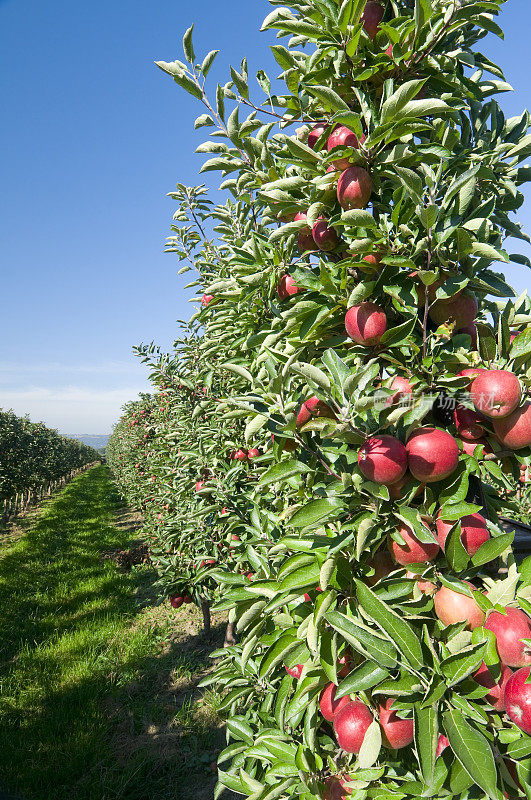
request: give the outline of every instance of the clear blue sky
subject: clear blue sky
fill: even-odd
[[[173,257],[162,252],[172,215],[172,201],[165,196],[179,180],[190,185],[208,180],[197,174],[204,157],[194,154],[195,147],[206,138],[205,131],[194,131],[193,122],[202,108],[154,66],[153,61],[182,58],[182,32],[195,21],[194,43],[198,57],[213,48],[222,50],[208,81],[227,81],[229,63],[238,66],[242,56],[248,55],[251,76],[262,66],[272,77],[278,73],[268,49],[274,34],[259,34],[259,27],[272,6],[261,0],[235,0],[221,5],[207,0],[194,4],[164,0],[95,0],[84,5],[65,0],[0,0],[0,95],[4,121],[0,129],[1,165],[0,227],[3,293],[0,320],[0,407],[11,407],[69,433],[107,433],[118,417],[121,404],[148,387],[145,368],[131,354],[132,345],[153,340],[165,347],[171,346],[179,318],[188,318],[192,311]],[[482,50],[502,65],[516,92],[501,101],[510,116],[531,105],[528,32],[531,21],[531,9],[524,0],[509,0],[500,21],[506,32],[505,44],[490,36]],[[530,285],[530,271],[516,265],[507,271],[514,287],[520,291]],[[521,218],[531,231],[531,204],[529,200]]]

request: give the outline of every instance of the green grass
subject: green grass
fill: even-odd
[[[78,477],[47,505],[23,536],[0,551],[0,788],[31,800],[148,800],[193,799],[211,796],[212,776],[210,765],[221,745],[214,696],[197,697],[195,675],[206,669],[211,643],[201,641],[192,609],[181,619],[193,625],[188,631],[173,632],[176,617],[166,608],[150,604],[150,588],[154,575],[148,567],[137,567],[128,572],[120,571],[112,560],[101,558],[104,552],[131,546],[132,532],[116,524],[116,512],[123,506],[105,467],[97,467]]]

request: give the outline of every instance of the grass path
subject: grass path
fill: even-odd
[[[19,539],[0,546],[0,790],[28,800],[190,800],[212,796],[211,763],[219,750],[220,736],[213,697],[204,696],[198,701],[194,687],[207,667],[211,643],[202,642],[195,608],[180,618],[180,630],[175,630],[176,617],[169,607],[156,605],[149,599],[153,573],[146,565],[123,572],[103,553],[131,546],[134,533],[116,517],[122,505],[106,467],[96,467],[77,477],[37,515],[37,519]]]

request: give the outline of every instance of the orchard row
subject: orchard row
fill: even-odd
[[[210,96],[205,88],[218,51],[196,59],[190,28],[183,37],[184,60],[157,64],[204,106],[195,127],[213,129],[197,152],[209,155],[201,171],[218,172],[230,199],[214,207],[203,188],[178,186],[171,194],[177,205],[168,248],[192,271],[199,307],[169,356],[145,346],[138,353],[151,366],[154,394],[128,406],[109,446],[109,458],[124,492],[144,508],[162,590],[178,607],[190,598],[207,612],[212,602],[229,616],[228,646],[216,653],[216,670],[208,680],[222,694],[228,742],[219,759],[219,785],[254,800],[437,797],[498,799],[531,796],[531,683],[531,569],[515,561],[511,534],[498,519],[517,513],[515,488],[531,462],[531,301],[513,291],[493,264],[530,261],[505,249],[507,237],[530,242],[515,219],[530,172],[522,162],[531,154],[530,115],[506,119],[494,96],[511,89],[501,70],[478,49],[486,34],[502,34],[495,20],[503,1],[375,0],[312,1],[273,9],[262,27],[279,35],[271,51],[282,73],[276,83],[261,69],[257,75],[264,102],[254,99],[245,59]]]

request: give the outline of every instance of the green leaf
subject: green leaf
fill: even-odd
[[[378,224],[372,214],[365,210],[355,209],[353,210],[344,211],[341,216],[340,223],[348,226],[363,228],[372,228],[377,227]]]
[[[340,683],[336,693],[336,699],[375,687],[389,676],[389,671],[378,664],[368,660],[351,671],[347,677]]]
[[[472,254],[486,259],[497,261],[504,261],[505,263],[509,263],[509,257],[506,252],[483,242],[475,242],[472,246]]]
[[[487,646],[487,642],[476,644],[448,657],[441,662],[441,669],[446,678],[446,683],[448,687],[452,687],[474,672],[481,664],[484,659]]]
[[[433,705],[422,709],[421,704],[416,704],[414,711],[414,726],[415,744],[419,759],[421,769],[424,780],[428,786],[433,786],[437,745],[439,736],[437,707]]]
[[[273,643],[263,656],[260,667],[260,677],[264,678],[273,670],[277,663],[281,661],[293,650],[300,645],[300,641],[289,634],[281,635],[277,641]]]
[[[313,526],[327,518],[332,517],[337,517],[343,508],[342,501],[323,499],[315,499],[298,510],[295,513],[287,522],[291,526],[301,528]]]
[[[480,566],[493,560],[500,555],[512,545],[515,533],[507,533],[490,539],[481,545],[479,549],[474,554],[471,559],[472,563],[475,567]]]
[[[312,381],[324,391],[330,390],[330,381],[326,374],[321,369],[314,365],[310,364],[296,362],[290,365],[290,370],[298,374],[307,379]]]
[[[531,353],[531,327],[519,333],[512,343],[510,348],[509,355],[511,359],[527,356]]]
[[[358,762],[360,769],[367,769],[373,766],[377,761],[382,745],[382,737],[381,728],[377,720],[373,720],[366,731],[358,756]]]
[[[264,486],[286,479],[294,475],[312,472],[311,468],[295,459],[280,462],[272,465],[261,477],[259,485]]]
[[[345,102],[335,91],[328,87],[324,86],[307,85],[306,89],[308,93],[316,97],[327,108],[333,111],[343,111],[350,112],[350,108]]]
[[[358,601],[364,610],[398,647],[400,651],[411,666],[417,669],[423,665],[424,659],[419,639],[410,624],[397,614],[370,589],[360,581],[356,580],[356,588]]]
[[[324,616],[328,623],[346,639],[353,648],[377,662],[383,667],[397,667],[397,654],[395,649],[389,641],[374,633],[357,621],[337,611],[330,611]]]
[[[202,73],[206,77],[214,61],[220,50],[214,50],[210,51],[204,59],[200,68]]]
[[[185,56],[188,62],[192,64],[195,60],[195,54],[192,42],[192,37],[194,25],[192,24],[187,30],[184,35],[183,40],[183,47]]]
[[[405,105],[417,95],[428,79],[421,79],[419,80],[411,80],[401,85],[384,103],[381,110],[381,116],[380,123],[382,124],[391,121],[402,109]]]
[[[492,750],[486,738],[477,730],[467,723],[462,713],[455,708],[443,714],[443,723],[445,732],[450,742],[451,747],[454,754],[468,774],[485,792],[493,800],[500,800],[500,795],[497,786],[497,772]]]

